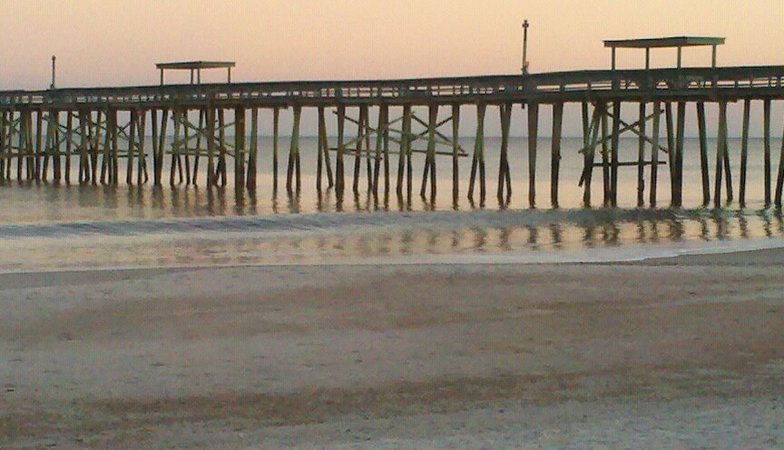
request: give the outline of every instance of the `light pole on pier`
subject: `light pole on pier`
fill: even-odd
[[[526,18],[522,24],[523,32],[523,40],[522,61],[522,65],[521,70],[523,75],[528,74],[527,47],[527,39],[529,23]]]
[[[56,79],[56,56],[53,55],[51,58],[52,60],[52,65],[51,84],[50,89],[55,89],[56,83],[55,85]]]

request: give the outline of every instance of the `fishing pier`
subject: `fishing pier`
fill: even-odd
[[[56,88],[36,91],[0,91],[0,182],[53,182],[117,185],[123,180],[128,184],[225,186],[230,172],[236,189],[256,190],[259,158],[272,158],[275,187],[279,176],[289,192],[302,190],[300,128],[303,108],[318,110],[317,190],[332,189],[341,197],[347,188],[410,197],[414,191],[426,198],[436,198],[438,161],[446,161],[454,177],[450,187],[454,198],[464,195],[484,203],[491,182],[499,201],[509,201],[512,175],[528,177],[528,205],[537,205],[536,177],[550,176],[549,203],[556,208],[559,203],[559,174],[564,106],[571,103],[581,107],[583,172],[580,181],[585,206],[592,205],[592,179],[601,175],[603,205],[617,205],[619,168],[636,168],[638,207],[667,201],[674,207],[682,206],[685,119],[688,110],[694,108],[699,131],[701,179],[685,181],[701,184],[704,205],[722,206],[724,199],[745,204],[747,182],[764,182],[764,204],[781,206],[784,181],[784,150],[779,161],[771,161],[771,102],[784,99],[784,66],[717,67],[716,48],[724,38],[676,37],[669,38],[604,41],[612,53],[611,69],[528,74],[525,60],[522,74],[366,81],[231,82],[232,62],[195,61],[159,64],[160,85],[101,88]],[[749,126],[752,101],[763,104],[764,180],[747,180]],[[509,131],[514,107],[524,107],[527,133],[527,173],[513,174],[509,168]],[[501,144],[492,162],[500,164],[498,180],[486,179],[485,117],[496,110],[501,120]],[[727,127],[727,104],[743,102],[742,130],[739,167],[730,167]],[[458,142],[461,107],[474,106],[477,114],[473,148],[463,149]],[[713,56],[710,67],[681,67],[681,50],[692,46],[712,46]],[[646,67],[632,70],[615,68],[615,56],[618,49],[644,49]],[[650,50],[665,47],[677,48],[678,59],[675,68],[650,68]],[[270,149],[259,146],[259,109],[271,109],[273,134]],[[552,113],[551,149],[537,148],[540,112]],[[289,150],[284,161],[279,148],[280,112],[292,115]],[[705,108],[708,103],[718,104],[716,147],[709,149]],[[637,155],[621,162],[618,137],[629,132],[638,137]],[[191,84],[165,85],[164,70],[190,70]],[[227,68],[227,82],[201,84],[201,70]],[[461,191],[458,173],[462,158],[470,159],[470,181]],[[657,182],[665,175],[669,178],[670,198],[657,199]],[[537,173],[537,159],[549,150],[550,174]],[[630,124],[622,120],[621,110],[631,107],[638,119]],[[347,136],[346,125],[357,128],[357,135]],[[206,163],[206,180],[199,179],[200,169]],[[370,123],[373,109],[378,121]]]

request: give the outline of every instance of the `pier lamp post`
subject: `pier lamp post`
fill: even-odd
[[[526,18],[522,24],[523,32],[523,40],[522,61],[522,65],[521,70],[523,75],[528,74],[527,50],[527,39],[529,23]]]
[[[51,84],[50,89],[55,89],[56,83],[55,85],[56,79],[56,56],[53,55],[51,58],[52,63],[51,68]]]

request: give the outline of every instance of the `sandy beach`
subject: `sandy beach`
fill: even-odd
[[[715,255],[688,256],[631,263],[538,265],[342,265],[126,270],[0,275],[0,447],[223,448],[378,448],[663,447],[770,448],[784,444],[784,249]]]

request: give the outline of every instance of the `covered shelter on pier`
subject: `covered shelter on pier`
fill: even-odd
[[[231,84],[231,71],[234,66],[235,68],[236,63],[232,61],[187,61],[183,62],[175,62],[157,63],[156,67],[160,72],[160,85],[164,85],[164,70],[190,70],[190,84],[200,84],[201,80],[201,69],[216,69],[223,68],[227,69],[227,82]]]
[[[650,70],[650,52],[651,48],[677,48],[677,68],[681,68],[682,64],[682,47],[712,46],[712,63],[711,67],[715,68],[717,64],[717,46],[725,43],[725,37],[706,37],[681,36],[677,37],[649,38],[642,38],[618,40],[604,40],[604,46],[611,48],[611,66],[614,71],[616,67],[616,48],[626,48],[645,49],[645,68]]]

